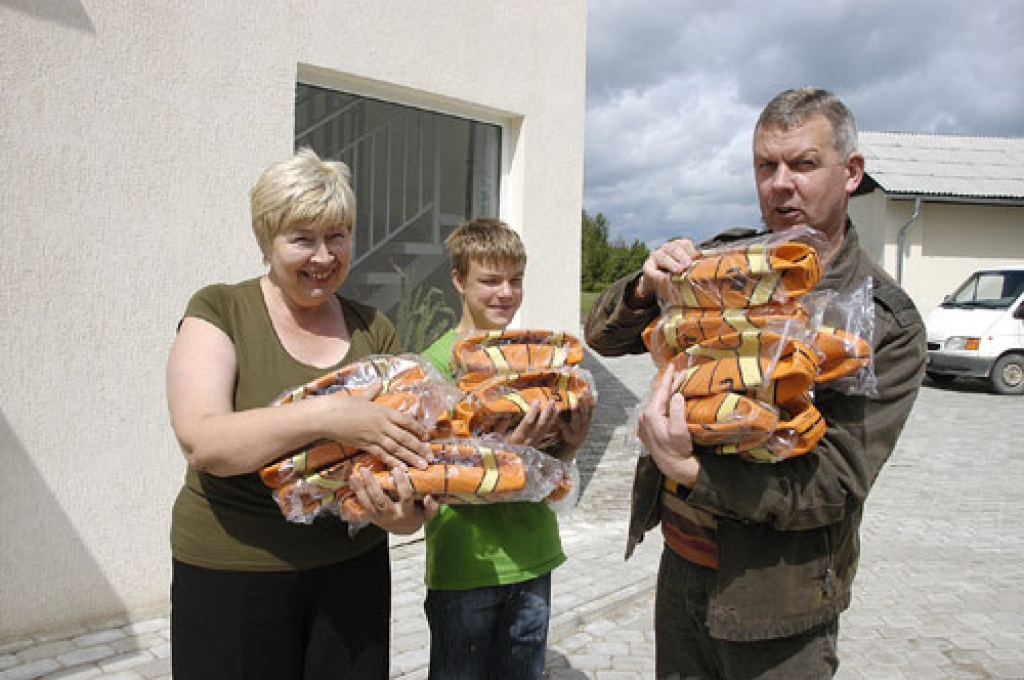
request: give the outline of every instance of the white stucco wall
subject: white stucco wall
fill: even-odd
[[[523,325],[572,328],[578,323],[579,238],[582,186],[586,1],[551,3],[537,0],[481,5],[471,0],[413,3],[311,0],[299,4],[237,1],[160,3],[5,0],[0,6],[2,102],[0,112],[3,244],[0,335],[3,388],[0,452],[8,484],[0,499],[0,641],[31,631],[135,611],[166,600],[169,579],[168,512],[180,484],[184,465],[168,426],[164,397],[164,363],[177,321],[191,292],[207,282],[237,280],[263,270],[249,230],[247,190],[264,166],[291,153],[295,83],[299,74],[348,85],[349,90],[503,124],[507,130],[502,216],[522,232],[530,257]]]
[[[860,244],[874,261],[884,266],[887,271],[892,271],[888,263],[883,261],[887,242],[891,237],[888,231],[888,224],[886,214],[886,201],[882,192],[876,191],[869,194],[852,198],[848,206],[848,214],[857,228]]]
[[[1024,206],[971,205],[942,203],[926,203],[921,212],[920,224],[909,241],[909,252],[904,267],[905,277],[913,285],[909,290],[923,313],[927,314],[972,273],[978,269],[1024,265]]]

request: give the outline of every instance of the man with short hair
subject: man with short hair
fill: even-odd
[[[655,616],[657,678],[785,679],[833,677],[838,667],[838,617],[849,605],[859,554],[859,529],[867,493],[893,450],[914,403],[924,372],[926,349],[923,321],[908,296],[859,246],[857,232],[847,215],[848,200],[864,176],[864,157],[856,149],[856,128],[852,114],[833,93],[817,88],[804,88],[780,93],[767,105],[755,126],[753,144],[754,173],[762,218],[770,232],[781,233],[802,225],[820,231],[829,243],[820,251],[826,273],[814,290],[852,291],[871,278],[874,331],[871,341],[878,395],[851,394],[824,386],[815,389],[814,403],[827,422],[827,433],[809,454],[774,464],[754,464],[736,456],[713,455],[690,442],[681,395],[673,394],[671,370],[655,386],[640,418],[639,435],[650,455],[638,460],[627,554],[661,520],[665,542],[657,583]],[[606,356],[645,352],[640,333],[659,314],[658,298],[669,291],[672,276],[686,271],[699,251],[691,240],[672,240],[651,253],[642,270],[611,285],[593,306],[585,327],[589,347]],[[754,234],[732,231],[701,246],[709,247]],[[709,548],[699,560],[686,547],[686,536]]]

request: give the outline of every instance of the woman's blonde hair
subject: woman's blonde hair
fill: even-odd
[[[351,232],[354,222],[356,199],[350,184],[350,169],[343,162],[321,160],[315,152],[308,148],[301,148],[290,158],[272,165],[264,171],[250,192],[253,233],[264,255],[276,236],[301,225],[308,225],[324,230],[340,226]]]

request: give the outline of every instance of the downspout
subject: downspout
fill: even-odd
[[[896,279],[898,284],[902,286],[903,280],[903,257],[905,241],[905,232],[917,219],[920,213],[921,201],[921,197],[916,195],[915,200],[913,213],[905,224],[899,230],[897,236],[897,274]]]

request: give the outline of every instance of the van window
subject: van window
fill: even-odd
[[[950,296],[946,299],[942,306],[947,307],[979,307],[995,309],[1007,309],[1024,291],[1024,271],[990,271],[975,273]]]

